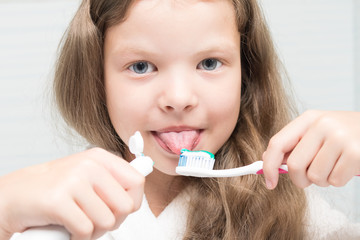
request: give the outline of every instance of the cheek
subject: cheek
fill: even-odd
[[[241,91],[241,80],[237,80],[237,79],[233,77],[233,81],[230,81],[225,84],[223,84],[217,88],[217,92],[213,94],[213,100],[211,101],[211,105],[210,109],[213,109],[213,113],[216,117],[218,121],[222,121],[224,122],[231,123],[235,125],[237,120],[240,109]]]
[[[211,138],[213,141],[211,144],[211,150],[216,153],[223,145],[228,139],[232,133],[236,125],[238,119],[240,108],[240,99],[241,95],[239,86],[239,90],[234,92],[234,88],[232,91],[228,90],[227,94],[221,94],[222,96],[219,95],[218,99],[212,102],[211,106],[209,107],[210,111],[208,116],[211,123],[212,128],[210,129],[211,133]],[[232,92],[234,94],[229,94]]]
[[[240,107],[240,94],[235,94],[237,95],[232,95],[224,96],[213,104],[212,105],[211,109],[212,120],[217,122],[217,124],[221,126],[224,129],[231,129],[231,133],[235,126],[238,118]]]
[[[135,131],[139,130],[139,126],[143,123],[141,121],[143,118],[141,112],[143,105],[140,97],[135,93],[131,93],[131,91],[124,91],[126,87],[114,84],[107,86],[106,97],[107,106],[111,122],[117,133],[124,142],[127,142],[127,140]]]

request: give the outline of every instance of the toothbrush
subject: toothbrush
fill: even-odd
[[[10,240],[70,240],[70,234],[64,227],[56,225],[50,225],[48,226],[31,228],[27,230],[20,234],[18,233],[14,234],[14,237]],[[129,146],[130,152],[134,154],[136,157],[132,162],[131,160],[130,165],[143,175],[146,176],[152,172],[154,163],[150,157],[144,156],[143,152],[144,144],[141,134],[137,131],[134,135],[130,137],[129,142]],[[112,236],[104,235],[101,239],[108,240],[113,240]]]
[[[212,153],[205,151],[190,151],[186,149],[182,149],[181,154],[179,158],[179,163],[176,169],[176,173],[186,176],[201,177],[231,177],[242,176],[252,174],[263,174],[263,161],[256,161],[249,165],[241,167],[221,170],[213,170],[214,163],[215,161],[214,156]],[[288,173],[288,169],[287,165],[281,165],[279,169],[279,173]]]
[[[252,174],[263,174],[263,161],[257,161],[250,164],[246,166],[235,168],[219,170],[213,170],[215,160],[213,154],[207,151],[199,150],[201,151],[191,151],[186,149],[182,149],[178,165],[176,168],[176,172],[180,175],[204,178],[207,177],[231,177],[242,176]],[[279,173],[282,174],[288,173],[288,166],[284,164],[279,167]],[[356,177],[360,177],[360,173],[359,175],[355,175]]]

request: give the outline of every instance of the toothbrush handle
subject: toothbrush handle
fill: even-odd
[[[288,173],[288,166],[284,164],[282,165],[281,165],[279,169],[278,168],[280,174],[284,174]],[[255,173],[257,174],[264,174],[263,171],[263,169],[260,169],[260,170]]]
[[[64,240],[68,240],[70,239],[70,235],[69,233],[64,227],[56,225],[50,225],[48,226],[31,228],[18,235],[14,234],[14,236],[10,239],[13,240]]]
[[[288,169],[287,165],[283,164],[285,165],[281,165],[279,169],[279,173],[281,174],[285,174],[288,173]],[[255,173],[257,174],[263,174],[263,169],[260,169],[260,170]],[[355,175],[356,177],[360,177],[360,175]]]

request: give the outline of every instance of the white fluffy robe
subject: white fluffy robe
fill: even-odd
[[[185,229],[187,209],[190,194],[188,191],[184,191],[173,200],[157,218],[153,214],[150,209],[145,195],[140,210],[128,216],[119,229],[107,234],[99,239],[104,240],[149,240],[181,240]],[[307,198],[308,207],[305,220],[306,221],[307,239],[316,240],[351,240],[360,239],[360,223],[351,223],[344,214],[334,209],[313,190],[310,188],[305,190]]]
[[[139,210],[129,215],[118,229],[106,234],[98,240],[140,240],[144,239],[149,240],[181,240],[186,226],[187,209],[189,198],[187,191],[185,190],[176,197],[163,211],[158,217],[154,216],[150,209],[145,194],[143,199],[142,204]]]

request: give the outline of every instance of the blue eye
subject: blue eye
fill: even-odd
[[[156,68],[153,64],[152,64],[148,62],[144,61],[140,61],[133,64],[129,67],[129,71],[130,70],[138,74],[143,74],[151,72],[157,69]]]
[[[222,64],[219,60],[211,58],[207,58],[209,59],[206,59],[200,62],[198,66],[197,67],[197,68],[205,70],[210,71],[214,70],[222,66]]]

